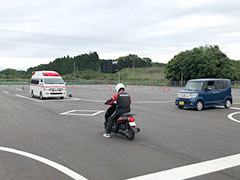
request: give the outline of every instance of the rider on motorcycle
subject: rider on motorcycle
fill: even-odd
[[[105,102],[105,104],[110,105],[112,106],[107,110],[107,111],[105,115],[105,119],[107,123],[107,125],[106,132],[102,135],[106,138],[112,137],[111,136],[111,130],[114,123],[122,114],[127,113],[131,111],[130,106],[131,102],[131,98],[129,94],[125,92],[125,85],[121,83],[118,83],[115,88],[115,92],[116,92],[113,97]]]

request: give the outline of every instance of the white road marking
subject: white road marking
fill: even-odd
[[[3,93],[8,94],[10,93],[6,91],[2,91],[4,92]]]
[[[158,103],[174,103],[174,101],[132,101],[133,104],[148,104],[151,103],[149,104]],[[104,100],[100,100],[88,99],[79,98],[79,100],[83,101],[94,102],[102,102],[100,103],[106,102]]]
[[[130,180],[140,180],[153,179],[174,180],[181,180],[195,177],[203,175],[220,171],[238,166],[240,166],[240,154],[237,154],[225,157],[207,161],[202,162],[184,166],[171,169],[155,173],[145,175],[129,179]]]
[[[230,113],[228,116],[229,119],[235,122],[240,123],[240,120],[238,120],[232,117],[235,116],[233,115],[240,114],[240,112],[233,112],[235,113]],[[231,108],[229,109],[240,110],[240,108],[236,107],[230,107]]]
[[[15,96],[26,99],[37,102],[41,102],[41,101],[36,99],[24,96],[17,94],[15,94]]]
[[[106,102],[104,100],[100,100],[88,99],[79,98],[79,100],[83,101],[94,102],[102,102],[100,103]]]
[[[240,112],[234,112],[236,113],[232,113],[228,115],[228,117],[229,119],[238,123],[240,123],[240,120],[235,120],[237,119],[233,118],[234,115],[239,114],[240,114]]]
[[[136,104],[148,104],[161,103],[174,103],[174,101],[134,101],[131,103]]]
[[[68,176],[76,180],[87,180],[86,178],[75,172],[70,169],[55,162],[47,159],[43,157],[41,157],[37,155],[22,151],[6,147],[0,147],[0,150],[3,151],[12,153],[16,154],[33,159],[49,166],[54,168]]]
[[[95,115],[105,112],[102,110],[72,110],[65,112],[59,114],[61,115],[67,115],[82,116],[97,116]],[[84,112],[88,112],[86,113],[73,113],[75,112],[79,112],[77,111]],[[91,112],[93,113],[90,113]]]
[[[37,102],[55,102],[70,101],[76,101],[81,99],[77,98],[72,98],[57,100],[59,99],[53,100],[46,100],[48,99],[44,100],[40,100],[29,97],[24,96],[17,94],[15,94],[15,96],[26,99]]]
[[[240,110],[240,108],[236,107],[230,107],[231,108],[229,109]]]
[[[22,89],[16,88],[17,91],[24,91]]]

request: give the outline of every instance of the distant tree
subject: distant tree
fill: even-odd
[[[28,74],[31,74],[33,71],[50,70],[56,71],[63,75],[65,74],[72,73],[73,73],[74,69],[74,65],[75,67],[75,71],[81,71],[89,69],[95,71],[99,71],[100,69],[100,61],[97,53],[95,52],[92,53],[79,55],[72,58],[68,56],[60,58],[58,58],[48,64],[42,64],[38,66],[30,68],[27,71]]]
[[[147,58],[143,58],[143,59],[139,57],[136,55],[134,55],[130,54],[130,55],[122,57],[120,57],[116,60],[119,68],[121,69],[126,68],[132,68],[147,67],[151,67],[152,63],[151,59]]]
[[[239,80],[240,76],[239,77],[239,72],[234,65],[239,67],[239,62],[238,64],[231,60],[222,52],[220,50],[218,46],[204,46],[206,47],[193,48],[195,49],[185,51],[180,53],[170,60],[167,65],[165,70],[165,74],[168,79],[175,81],[180,81],[182,77],[184,81],[187,80],[197,78],[227,78],[233,80]]]

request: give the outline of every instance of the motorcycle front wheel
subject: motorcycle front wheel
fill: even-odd
[[[131,140],[133,140],[135,136],[135,132],[133,131],[131,127],[130,126],[127,130],[126,135],[126,139]]]

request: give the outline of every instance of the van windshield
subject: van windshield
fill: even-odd
[[[47,78],[45,79],[44,80],[45,84],[64,84],[64,83],[63,79],[59,78]]]
[[[203,88],[204,82],[198,81],[188,81],[184,89],[185,90],[195,91],[199,91],[203,90]]]

